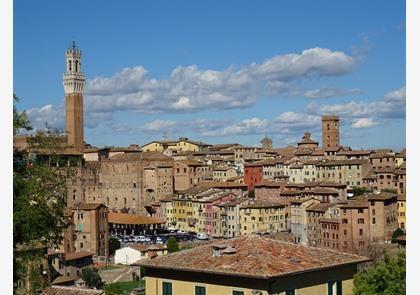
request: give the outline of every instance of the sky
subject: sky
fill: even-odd
[[[326,114],[339,115],[341,120],[341,144],[355,148],[391,148],[397,150],[405,147],[406,134],[405,71],[405,1],[348,0],[338,1],[317,0],[246,1],[51,1],[14,0],[14,92],[19,97],[18,110],[26,110],[34,128],[43,128],[45,123],[65,130],[64,94],[61,77],[65,69],[65,52],[74,39],[82,52],[82,69],[86,77],[84,98],[85,118],[85,141],[95,146],[127,146],[161,139],[165,133],[170,140],[184,137],[213,144],[236,142],[257,147],[264,136],[272,137],[275,148],[297,143],[306,131],[311,131],[313,139],[321,142],[321,115]]]

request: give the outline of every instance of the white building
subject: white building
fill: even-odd
[[[158,244],[154,245],[140,244],[131,244],[123,248],[116,250],[115,259],[115,264],[119,264],[130,265],[141,259],[167,254],[167,250],[166,245],[162,244],[162,245]]]

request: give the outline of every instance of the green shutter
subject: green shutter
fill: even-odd
[[[232,295],[244,295],[244,292],[242,291],[238,291],[234,290],[232,293]]]
[[[286,295],[295,295],[295,289],[288,289],[285,291]]]
[[[172,283],[164,282],[163,283],[163,295],[172,295]]]
[[[328,282],[328,295],[334,295],[333,292],[334,282]]]
[[[337,295],[342,295],[342,281],[337,281]]]
[[[204,295],[206,294],[205,289],[205,287],[199,286],[195,286],[195,295]]]

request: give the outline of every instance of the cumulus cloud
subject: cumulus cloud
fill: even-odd
[[[305,109],[306,112],[312,114],[336,114],[347,119],[365,118],[392,119],[404,119],[406,110],[406,93],[405,86],[397,90],[385,94],[383,98],[373,101],[352,101],[340,104],[320,104],[312,103],[307,105]]]
[[[232,66],[220,71],[212,70],[201,70],[195,65],[175,67],[167,79],[158,80],[149,77],[146,69],[140,66],[131,68],[126,68],[110,77],[97,77],[86,82],[86,110],[96,112],[111,112],[116,110],[145,112],[146,113],[199,111],[205,109],[222,109],[243,108],[251,106],[256,102],[258,98],[265,95],[284,94],[292,92],[295,88],[291,83],[295,80],[307,77],[311,78],[342,75],[351,71],[357,61],[345,53],[324,48],[312,48],[304,50],[300,54],[295,53],[275,56],[260,63],[253,63],[247,66],[237,69]]]
[[[362,92],[361,90],[357,88],[349,89],[341,89],[333,87],[326,87],[322,88],[310,90],[309,90],[304,93],[304,97],[308,98],[309,99],[314,99],[327,98],[344,96],[361,94]]]
[[[64,105],[55,106],[48,104],[38,108],[32,108],[27,111],[28,117],[31,123],[34,130],[40,129],[44,129],[47,124],[52,127],[59,128],[57,129],[64,130],[65,128],[65,110]],[[95,128],[101,123],[108,121],[112,119],[112,113],[106,112],[92,112],[87,115],[85,111],[84,122],[85,128]]]
[[[378,125],[378,123],[373,121],[373,119],[369,118],[362,118],[354,120],[351,126],[352,128],[361,129],[370,128],[374,126]]]
[[[65,114],[63,106],[55,107],[51,104],[47,104],[39,108],[32,108],[27,110],[27,114],[30,121],[34,130],[40,129],[44,129],[47,123],[50,126],[63,130],[65,127],[65,118],[64,114]]]

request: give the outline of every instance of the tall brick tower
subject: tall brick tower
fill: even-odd
[[[83,110],[83,99],[84,83],[85,79],[81,69],[81,50],[76,46],[74,40],[72,46],[66,52],[66,71],[63,75],[63,84],[66,101],[66,121],[67,143],[79,151],[83,150],[84,129]]]
[[[323,115],[322,118],[322,138],[323,148],[330,147],[340,146],[340,142],[339,117],[335,115]]]

